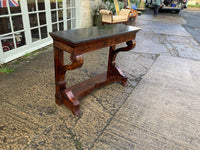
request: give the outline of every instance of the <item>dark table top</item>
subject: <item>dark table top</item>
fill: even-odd
[[[114,25],[95,26],[97,27],[82,28],[69,30],[53,32],[50,33],[51,36],[54,37],[67,41],[74,44],[78,44],[86,42],[103,38],[105,38],[113,36],[127,33],[132,32],[136,32],[140,30],[140,28],[126,25],[122,24],[113,24]]]

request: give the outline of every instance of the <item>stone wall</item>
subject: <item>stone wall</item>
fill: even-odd
[[[80,26],[81,28],[88,27],[92,26],[93,24],[93,18],[91,14],[91,4],[95,2],[95,0],[80,0],[80,10],[81,8],[80,13],[81,17],[80,22]]]

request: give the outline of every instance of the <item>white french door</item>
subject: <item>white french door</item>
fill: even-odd
[[[18,3],[13,7],[11,7],[10,0],[6,0],[6,5],[0,8],[0,64],[5,63],[12,60],[24,55],[25,54],[33,51],[52,43],[52,39],[50,37],[48,33],[54,31],[65,30],[74,28],[78,27],[79,18],[76,16],[80,16],[77,7],[79,4],[79,0],[14,0]]]

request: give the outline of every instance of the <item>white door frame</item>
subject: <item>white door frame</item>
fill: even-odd
[[[46,17],[47,31],[48,37],[44,39],[39,40],[34,42],[32,42],[31,32],[30,25],[28,9],[26,0],[20,0],[21,11],[23,22],[24,31],[26,43],[26,45],[19,47],[10,51],[4,52],[3,51],[2,45],[0,39],[0,64],[6,63],[10,61],[20,57],[26,54],[34,51],[50,44],[53,42],[52,38],[50,37],[48,33],[51,32],[52,32],[52,28],[51,11],[50,0],[45,0],[45,7]],[[76,23],[76,28],[80,27],[80,0],[75,0],[76,16],[75,15]],[[67,23],[66,4],[66,0],[63,0],[63,12],[64,30],[68,29],[67,28]],[[70,0],[71,4],[73,0]]]

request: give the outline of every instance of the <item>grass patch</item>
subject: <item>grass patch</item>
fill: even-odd
[[[4,66],[0,66],[0,74],[9,74],[15,71],[13,68],[6,67]]]
[[[75,140],[75,145],[78,150],[83,150],[81,142],[80,142],[77,140]]]
[[[195,4],[197,5],[188,5],[188,7],[196,8],[200,8],[200,4]]]
[[[5,74],[9,74],[15,71],[15,69],[14,68],[19,64],[22,62],[30,62],[28,61],[35,57],[39,55],[50,48],[50,47],[54,46],[51,44],[49,45],[34,51],[30,53],[25,54],[25,55],[18,58],[10,62],[0,65],[0,75]]]
[[[34,57],[39,55],[43,52],[54,45],[51,44],[49,45],[44,47],[29,53],[25,54],[25,55],[20,57],[13,61],[15,61],[15,64],[19,64],[19,62],[26,61],[32,59]]]

